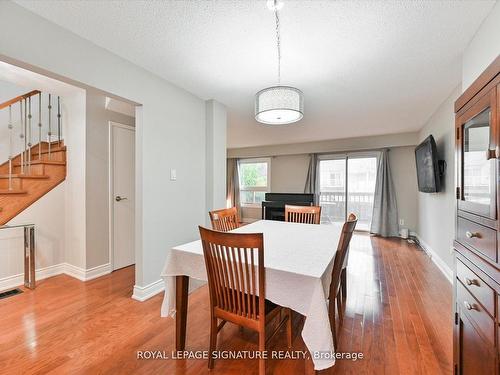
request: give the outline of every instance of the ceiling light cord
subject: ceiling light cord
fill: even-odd
[[[277,6],[277,0],[275,0],[275,7],[274,11],[275,15],[276,29],[277,50],[278,66],[277,64],[278,81],[278,85],[282,84],[281,83],[281,55],[280,34],[280,23],[278,11]]]
[[[302,91],[294,87],[286,86],[281,86],[281,47],[279,11],[283,6],[282,0],[267,0],[267,8],[274,12],[276,27],[277,67],[278,82],[277,85],[265,88],[256,93],[255,98],[255,118],[259,123],[274,125],[279,125],[290,124],[299,121],[303,118],[304,102]]]

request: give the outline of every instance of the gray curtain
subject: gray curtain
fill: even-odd
[[[389,158],[389,154],[388,150],[383,150],[379,156],[375,190],[373,210],[373,215],[371,225],[370,233],[379,235],[385,237],[399,236],[398,213],[397,206],[396,195],[390,169]]]
[[[238,213],[241,219],[240,206],[239,176],[238,169],[238,159],[233,158],[229,158],[227,161],[227,183],[226,190],[227,202],[231,207],[235,207],[238,209]]]
[[[317,170],[318,162],[317,154],[311,154],[310,157],[309,165],[305,184],[304,193],[314,193],[314,201],[317,205],[319,201],[319,195]]]

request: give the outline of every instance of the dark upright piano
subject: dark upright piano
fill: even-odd
[[[265,193],[265,201],[262,202],[262,219],[267,220],[272,220],[285,221],[285,204],[291,205],[310,206],[314,204],[314,194],[300,193]]]

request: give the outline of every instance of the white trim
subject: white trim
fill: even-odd
[[[85,269],[66,263],[64,265],[64,273],[81,281],[88,281],[105,275],[111,273],[110,263],[105,264],[94,267],[89,269]]]
[[[111,273],[110,265],[109,263],[88,269],[84,269],[67,263],[62,263],[37,269],[35,276],[36,281],[63,274],[70,276],[84,282],[103,276],[107,274]],[[0,279],[0,290],[10,289],[24,285],[24,274],[18,274]]]
[[[35,275],[36,281],[41,280],[64,273],[64,263],[54,265],[37,269]],[[24,285],[24,274],[20,274],[16,275],[0,278],[0,291],[14,288],[20,286]]]
[[[85,270],[79,267],[66,263],[64,265],[64,269],[63,273],[67,275],[77,279],[81,281],[85,281]]]
[[[114,217],[113,207],[114,193],[114,186],[113,182],[114,172],[113,156],[114,152],[113,135],[113,127],[117,127],[133,131],[135,140],[135,127],[119,123],[112,121],[108,121],[108,172],[109,170],[108,179],[108,215],[109,213],[108,228],[109,235],[108,242],[108,250],[110,263],[110,272],[114,270],[114,253],[113,251],[114,245],[113,241],[114,237],[114,227],[113,223]],[[133,253],[136,253],[135,248]]]
[[[136,285],[134,285],[132,298],[138,301],[142,302],[162,292],[165,288],[164,280],[160,279],[143,287]]]
[[[101,265],[97,266],[90,269],[85,270],[85,280],[83,281],[88,281],[97,278],[111,273],[111,263]]]
[[[410,232],[410,234],[418,239],[420,246],[423,250],[435,264],[452,285],[453,283],[453,271],[438,255],[418,234],[414,232]]]

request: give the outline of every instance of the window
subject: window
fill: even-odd
[[[259,206],[264,199],[265,193],[270,191],[270,161],[269,157],[264,159],[246,159],[240,160],[238,166],[240,190],[240,204],[246,206]]]

